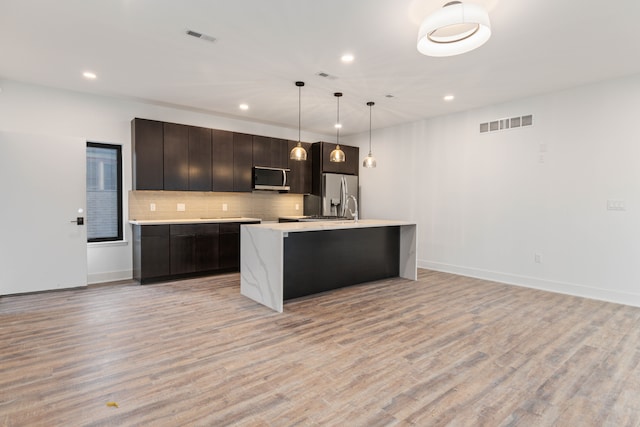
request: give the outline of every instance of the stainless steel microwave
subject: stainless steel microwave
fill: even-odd
[[[288,178],[291,169],[275,168],[255,166],[253,169],[252,185],[254,190],[263,190],[286,191],[290,190]]]

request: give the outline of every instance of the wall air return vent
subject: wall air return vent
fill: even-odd
[[[504,118],[482,123],[480,123],[479,128],[479,132],[482,134],[505,130],[518,128],[532,126],[533,124],[533,117],[531,114],[529,115],[508,118]]]

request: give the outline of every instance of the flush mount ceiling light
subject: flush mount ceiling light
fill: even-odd
[[[363,167],[368,168],[375,168],[376,166],[376,159],[372,156],[371,145],[371,134],[372,112],[372,106],[376,104],[370,100],[366,105],[369,106],[370,110],[370,115],[369,138],[369,154],[365,158],[363,162]]]
[[[85,79],[91,80],[95,80],[97,77],[98,76],[94,73],[89,71],[86,71],[82,74]]]
[[[417,44],[418,51],[425,55],[437,57],[452,56],[468,52],[483,45],[491,36],[491,28],[488,13],[481,6],[473,4],[464,4],[459,1],[452,1],[445,4],[443,8],[426,17],[419,29]]]
[[[301,89],[304,85],[304,82],[298,80],[295,84],[299,90],[299,118],[298,125],[299,135],[297,145],[291,150],[290,155],[290,159],[298,161],[303,161],[307,160],[307,152],[301,144],[301,110]]]
[[[248,104],[244,104],[244,103],[239,105],[239,109],[245,111],[249,109],[249,108]]]
[[[339,135],[341,126],[339,116],[339,100],[342,95],[339,91],[333,94],[337,100],[337,122],[336,126],[337,138],[337,143],[336,147],[330,154],[330,162],[345,162],[346,159],[345,154],[341,149],[339,143]]]

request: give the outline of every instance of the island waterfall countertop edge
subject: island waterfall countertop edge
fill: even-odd
[[[417,227],[416,223],[394,220],[362,219],[364,220],[271,223],[267,224],[241,224],[240,266],[241,280],[241,294],[278,312],[283,312],[284,299],[295,298],[297,294],[291,295],[291,290],[305,289],[303,295],[325,291],[325,283],[332,288],[373,281],[386,277],[400,277],[417,281]],[[366,276],[370,268],[376,269],[380,264],[384,267],[378,276]],[[328,271],[334,276],[324,278],[323,273]],[[338,239],[341,243],[336,247],[333,239]],[[285,250],[285,242],[289,242],[289,250]],[[331,258],[332,266],[324,265]],[[354,255],[357,259],[355,263],[350,260]],[[350,282],[345,282],[343,278],[349,278]],[[327,256],[327,249],[332,253]],[[343,252],[334,253],[336,249]],[[315,287],[319,282],[321,287]]]
[[[270,223],[260,224],[251,224],[250,226],[282,232],[295,232],[316,231],[329,230],[348,229],[378,227],[399,226],[415,226],[415,223],[395,220],[361,219],[357,221],[351,220],[337,221],[333,220],[327,221],[299,222]]]

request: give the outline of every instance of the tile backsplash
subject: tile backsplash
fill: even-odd
[[[259,218],[266,222],[276,220],[281,216],[303,215],[303,196],[298,194],[283,194],[272,192],[239,193],[225,192],[138,191],[129,191],[129,220],[154,220],[235,217],[246,217]],[[228,210],[222,210],[225,204]],[[184,211],[178,209],[184,207]],[[155,211],[151,210],[154,205]]]

